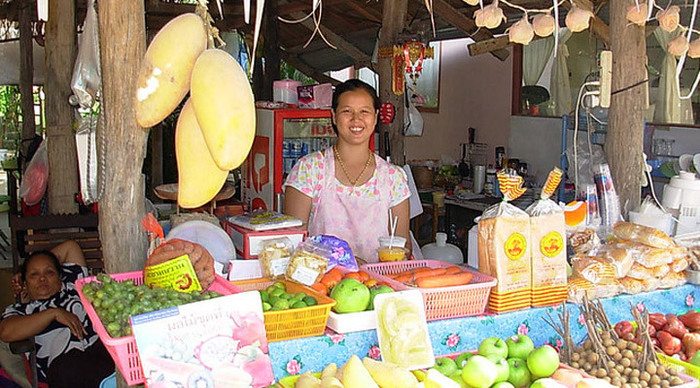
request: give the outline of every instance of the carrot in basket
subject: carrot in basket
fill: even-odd
[[[446,274],[446,269],[442,268],[437,268],[430,271],[424,271],[413,275],[414,280],[417,280],[423,278],[435,276],[444,275]]]
[[[406,283],[411,282],[413,279],[413,275],[409,274],[402,274],[404,275],[396,276],[394,279],[394,280],[399,282]]]
[[[435,276],[422,278],[415,281],[416,285],[421,288],[428,288],[445,287],[452,286],[465,285],[469,283],[473,277],[472,273],[464,272],[463,273],[448,275],[437,275]]]
[[[420,267],[408,271],[406,272],[411,272],[415,274],[432,271],[435,268],[425,267]]]
[[[445,274],[451,275],[452,274],[458,274],[464,272],[463,269],[457,266],[451,266],[447,268]]]

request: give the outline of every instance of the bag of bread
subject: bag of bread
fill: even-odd
[[[533,244],[531,251],[532,288],[534,293],[545,288],[554,291],[567,288],[567,280],[566,227],[563,209],[555,202],[550,199],[560,182],[563,174],[562,170],[556,168],[550,172],[542,190],[540,198],[527,208],[526,212],[530,217],[530,237]]]
[[[626,277],[619,280],[620,282],[622,291],[621,292],[629,294],[637,294],[643,292],[648,292],[656,289],[659,282],[656,278],[641,280],[630,277]]]
[[[615,237],[624,240],[628,240],[657,248],[670,248],[675,246],[674,241],[665,233],[657,229],[632,223],[622,221],[616,223],[613,228],[613,233]]]
[[[574,275],[582,278],[594,284],[610,282],[617,279],[617,271],[614,265],[607,260],[592,256],[574,256],[571,261]]]
[[[503,201],[485,210],[478,223],[478,248],[479,270],[498,279],[498,283],[492,292],[492,296],[508,295],[509,297],[524,296],[529,300],[531,283],[530,224],[530,218],[526,212],[507,202],[517,198],[526,191],[522,187],[523,181],[522,177],[510,175],[502,172],[498,174],[498,179],[503,196]],[[524,307],[530,306],[528,302]]]
[[[670,273],[662,278],[658,279],[657,288],[664,289],[673,288],[684,284],[688,281],[684,272],[675,273],[671,271]]]
[[[642,251],[636,248],[637,244],[627,244],[623,242],[612,242],[610,243],[604,244],[591,251],[589,254],[595,256],[601,260],[611,263],[615,268],[616,272],[617,279],[625,277],[640,256]]]
[[[687,257],[687,249],[683,247],[674,247],[670,248],[651,248],[643,249],[641,254],[636,262],[648,268],[659,267],[657,266],[670,264],[681,258]]]
[[[610,280],[602,283],[594,284],[581,277],[573,276],[568,283],[568,302],[583,303],[584,297],[590,300],[607,297],[614,296],[621,292],[622,288],[619,282],[615,279]]]
[[[627,274],[628,277],[640,280],[645,280],[662,278],[671,272],[671,267],[666,264],[660,265],[656,267],[648,268],[639,264],[640,263],[635,263]]]
[[[678,273],[683,271],[687,268],[689,267],[690,263],[689,256],[683,256],[685,257],[680,257],[675,259],[670,265],[672,271]]]
[[[591,228],[585,228],[583,229],[567,232],[568,236],[568,242],[571,246],[575,255],[586,255],[595,248],[599,246],[601,243],[595,229]]]

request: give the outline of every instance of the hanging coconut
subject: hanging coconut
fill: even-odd
[[[658,11],[656,15],[659,25],[664,31],[668,32],[672,32],[676,30],[679,24],[680,14],[680,9],[677,5],[673,5],[666,9]]]
[[[696,58],[700,58],[700,38],[690,42],[688,50],[688,57],[695,59]]]
[[[466,3],[471,6],[475,6],[479,4],[479,0],[462,0]]]
[[[637,4],[629,6],[627,10],[626,19],[632,23],[643,27],[646,23],[648,12],[649,10],[648,5],[645,1],[645,3]]]
[[[534,17],[532,21],[534,32],[537,36],[544,37],[550,36],[554,32],[555,28],[555,21],[554,17],[550,14],[541,14]]]
[[[475,24],[479,27],[485,27],[491,29],[497,28],[502,22],[507,21],[501,8],[498,7],[498,0],[494,0],[492,3],[479,10],[475,11],[474,15],[475,19]]]
[[[680,35],[675,38],[668,43],[667,49],[668,53],[673,55],[679,57],[685,54],[689,49],[689,43],[684,35]]]
[[[524,15],[522,19],[512,25],[509,29],[508,33],[509,41],[513,43],[517,43],[527,45],[531,42],[534,36],[534,31],[532,26],[528,20],[527,15]]]
[[[580,32],[587,29],[589,25],[590,18],[594,15],[592,12],[578,7],[573,4],[567,15],[565,21],[566,26],[573,32]]]

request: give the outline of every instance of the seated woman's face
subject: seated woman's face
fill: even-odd
[[[42,255],[33,258],[29,263],[27,267],[26,280],[27,291],[29,296],[32,300],[38,300],[47,299],[60,291],[62,286],[60,275],[58,271],[53,264],[51,258]]]

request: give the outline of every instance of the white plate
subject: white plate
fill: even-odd
[[[680,169],[683,171],[691,171],[691,169],[693,162],[693,155],[689,154],[684,154],[679,157],[679,161]]]

